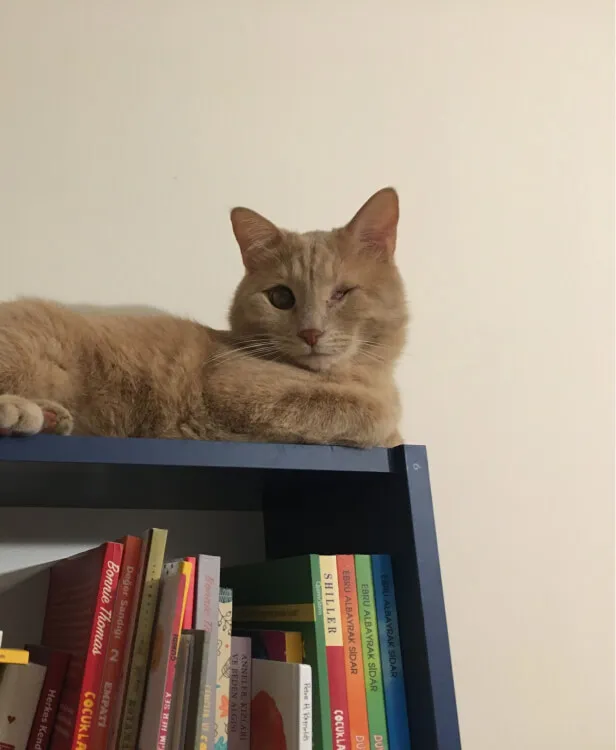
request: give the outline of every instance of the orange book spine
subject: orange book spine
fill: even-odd
[[[364,667],[359,626],[359,610],[354,557],[350,555],[337,555],[337,563],[339,586],[340,606],[341,610],[345,669],[348,700],[351,750],[367,750],[370,746],[370,740]]]
[[[136,604],[136,593],[142,544],[142,540],[134,536],[127,536],[120,540],[124,547],[124,551],[111,625],[111,629],[96,713],[96,731],[93,735],[92,750],[106,750],[113,716],[112,708],[118,698],[119,686],[126,648],[128,631]]]

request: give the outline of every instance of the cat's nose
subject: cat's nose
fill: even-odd
[[[305,341],[311,347],[315,346],[319,338],[323,335],[323,331],[316,329],[306,329],[299,331],[297,335]]]

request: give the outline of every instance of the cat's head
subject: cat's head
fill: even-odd
[[[403,284],[394,260],[399,209],[397,192],[392,188],[386,188],[373,195],[344,227],[328,231],[292,232],[278,227],[258,213],[246,208],[234,208],[230,214],[233,230],[241,251],[246,273],[236,291],[230,310],[230,323],[233,332],[240,337],[247,351],[293,363],[303,368],[320,371],[344,364],[390,366],[398,357],[404,344],[408,316]]]

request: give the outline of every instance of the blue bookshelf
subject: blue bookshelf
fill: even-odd
[[[340,447],[108,438],[39,436],[34,438],[0,438],[0,507],[60,508],[249,510],[263,513],[267,557],[283,557],[311,552],[330,554],[345,552],[391,554],[397,600],[412,746],[414,750],[459,750],[460,742],[456,703],[426,451],[421,445],[363,451]]]

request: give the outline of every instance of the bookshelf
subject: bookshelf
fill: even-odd
[[[202,519],[214,519],[203,536],[233,536],[226,541],[238,558],[241,553],[280,557],[305,553],[387,553],[392,554],[413,750],[460,750],[458,722],[426,450],[421,445],[363,451],[339,447],[106,438],[40,436],[26,439],[0,438],[0,531],[0,563],[5,544],[10,540],[9,524],[2,516],[13,508],[27,514],[32,528],[45,527],[47,540],[60,527],[63,538],[80,533],[84,520],[70,522],[86,511],[101,520],[87,530],[95,544],[97,530],[104,534],[104,522],[116,512],[141,511],[144,525],[155,525],[155,514],[173,510],[186,516],[193,538],[199,534]],[[229,512],[245,520],[241,533],[230,532],[230,524],[214,520]],[[49,513],[59,508],[68,509],[54,528]]]

